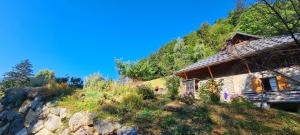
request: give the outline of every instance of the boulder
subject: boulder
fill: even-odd
[[[29,127],[37,122],[39,115],[39,113],[31,109],[30,109],[25,118],[24,126],[27,127]]]
[[[62,119],[67,117],[68,115],[68,110],[65,108],[51,108],[50,111],[50,113],[54,114],[58,116]]]
[[[31,109],[35,111],[35,110],[40,109],[42,109],[43,103],[42,98],[41,97],[38,97],[34,98],[34,99],[31,103]]]
[[[27,97],[26,89],[20,89],[12,88],[14,89],[9,89],[5,91],[5,96],[3,97],[1,101],[2,105],[3,105],[8,108],[10,109],[12,108],[19,107]]]
[[[51,115],[48,115],[48,119],[47,120],[44,124],[44,127],[50,131],[54,131],[59,128],[62,124],[60,117],[57,116],[53,114],[49,114]]]
[[[113,133],[113,132],[121,127],[122,126],[118,123],[115,123],[104,120],[97,120],[94,124],[94,128],[95,128],[97,132],[103,135],[109,134]]]
[[[1,112],[0,116],[0,120],[7,121],[13,121],[16,116],[17,116],[17,112],[14,110],[6,110],[2,112]]]
[[[136,129],[131,127],[123,127],[117,130],[117,135],[137,135],[138,134]]]
[[[6,131],[10,124],[11,123],[6,123],[4,126],[0,127],[0,135],[3,135],[5,131]]]
[[[95,130],[93,127],[85,126],[83,127],[81,127],[73,134],[78,135],[93,135]]]
[[[8,132],[4,132],[8,135],[14,135],[20,131],[20,130],[24,128],[23,122],[24,124],[24,119],[25,119],[23,114],[19,114],[17,115],[16,116],[9,126],[8,130],[6,131]]]
[[[76,113],[72,116],[71,117],[69,121],[69,127],[71,131],[75,131],[79,129],[80,127],[93,125],[93,121],[95,117],[96,116],[92,113],[86,112],[78,112]]]
[[[55,135],[55,134],[48,130],[44,128],[37,133],[34,135]]]
[[[35,122],[30,128],[30,131],[29,132],[34,134],[40,131],[40,130],[44,128],[44,121],[42,120],[38,120],[36,124]]]
[[[27,100],[26,101],[25,100],[19,109],[18,112],[25,114],[28,110],[31,104],[31,102]]]
[[[59,115],[60,118],[63,119],[69,117],[69,111],[65,108],[60,108]]]
[[[27,128],[23,128],[23,129],[16,133],[16,135],[28,135],[28,133]]]

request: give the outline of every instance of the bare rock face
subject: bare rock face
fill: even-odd
[[[111,122],[104,120],[97,120],[94,125],[94,127],[98,133],[103,134],[101,135],[111,134],[116,130],[120,128],[122,126],[118,123]]]
[[[95,117],[96,116],[92,113],[86,112],[78,112],[76,113],[72,116],[71,117],[69,121],[69,127],[71,131],[76,131],[81,127],[85,126],[89,126],[93,125],[93,121]]]
[[[45,128],[49,130],[50,131],[54,131],[59,128],[62,124],[60,117],[57,116],[53,114],[49,114],[48,117],[47,121],[44,123]]]

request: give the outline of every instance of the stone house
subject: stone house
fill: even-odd
[[[300,103],[300,47],[295,44],[294,39],[290,36],[285,36],[287,35],[265,38],[243,33],[236,33],[232,38],[227,40],[223,48],[216,54],[191,65],[174,73],[181,78],[180,94],[191,93],[197,97],[201,84],[209,79],[220,80],[224,80],[220,97],[222,101],[228,101],[237,96],[244,96],[253,102],[260,103],[264,100],[264,103],[284,103],[289,102],[296,103]],[[300,40],[300,34],[296,34],[296,38]]]

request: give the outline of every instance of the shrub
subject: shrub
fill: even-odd
[[[42,85],[40,86],[48,84],[50,81],[55,80],[55,75],[54,71],[48,70],[49,69],[45,69],[36,74],[35,79],[36,77],[36,79],[32,81],[36,81],[35,83],[33,82],[33,84],[38,85]]]
[[[179,78],[175,76],[171,76],[167,78],[166,82],[166,86],[168,90],[168,94],[170,97],[170,98],[174,100],[177,96],[178,96],[180,83],[179,82]]]
[[[163,127],[161,128],[166,128],[176,125],[176,120],[173,116],[170,116],[166,117],[163,121],[161,126]]]
[[[207,102],[219,102],[220,100],[220,93],[222,89],[223,84],[223,80],[215,81],[217,80],[209,80],[206,82],[201,84],[199,90],[200,90],[199,95],[201,97],[202,101]]]
[[[153,112],[147,109],[143,109],[145,110],[141,110],[141,111],[137,113],[136,120],[138,122],[147,124],[148,123],[152,123],[153,121]]]
[[[154,91],[152,90],[150,86],[144,85],[138,87],[138,92],[137,90],[138,94],[140,94],[143,98],[144,100],[149,99],[154,99],[155,97]]]
[[[181,124],[177,126],[175,130],[175,133],[173,134],[180,135],[190,135],[194,134],[192,129],[189,125],[183,124]]]
[[[137,94],[133,93],[130,93],[126,95],[122,98],[120,105],[120,107],[123,111],[127,112],[131,112],[132,110],[141,108],[142,104],[142,100],[143,100],[141,96]]]
[[[181,101],[189,105],[192,105],[195,101],[194,95],[191,93],[185,93],[180,99]]]
[[[119,111],[116,105],[109,103],[108,104],[104,104],[100,107],[100,111],[106,112],[112,114],[118,114]]]
[[[238,97],[233,97],[230,103],[232,106],[240,108],[247,108],[254,107],[254,104],[252,103],[246,98],[242,96],[236,96]]]

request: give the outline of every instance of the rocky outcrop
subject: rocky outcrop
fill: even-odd
[[[70,118],[69,123],[69,127],[71,131],[75,131],[79,129],[80,127],[87,126],[93,126],[93,122],[95,117],[95,114],[87,112],[79,112],[77,113],[76,113]]]
[[[5,94],[12,94],[6,96],[0,100],[0,135],[67,135],[108,135],[112,134],[125,135],[136,135],[138,131],[134,128],[130,127],[122,127],[122,125],[118,123],[105,120],[96,119],[95,114],[90,112],[84,111],[78,112],[71,115],[67,108],[56,107],[57,99],[45,102],[45,98],[39,95],[40,92],[35,89],[35,91],[31,92],[27,89],[14,89],[9,92]]]

